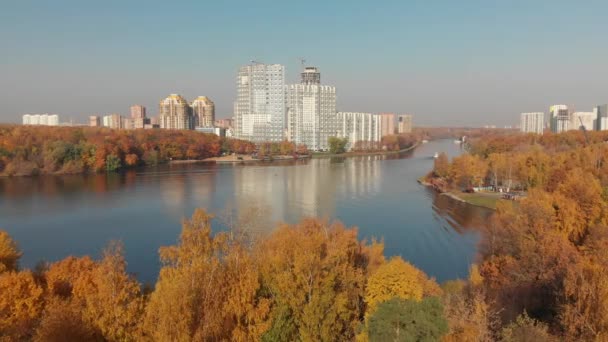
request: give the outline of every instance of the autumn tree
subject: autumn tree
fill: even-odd
[[[7,271],[13,271],[17,270],[18,261],[22,254],[19,250],[16,242],[11,238],[7,232],[0,230],[0,274]]]
[[[347,229],[340,224],[330,224],[326,222],[312,219],[306,219],[299,224],[281,226],[266,240],[262,242],[259,249],[264,290],[273,301],[272,326],[263,339],[268,341],[281,340],[324,341],[349,340],[354,338],[356,328],[363,313],[362,301],[364,286],[364,256],[360,254],[361,249],[355,229]]]
[[[122,243],[114,241],[109,244],[104,251],[102,259],[91,272],[89,276],[78,277],[73,288],[73,297],[82,307],[82,313],[84,320],[90,323],[102,333],[105,339],[112,341],[130,341],[137,340],[140,333],[139,325],[142,318],[144,305],[139,283],[131,276],[126,273],[126,262],[124,258]]]
[[[375,312],[369,319],[369,339],[371,342],[378,341],[438,341],[442,336],[448,332],[448,325],[443,313],[443,307],[440,301],[437,297],[430,297],[421,301],[417,301],[412,299],[393,298],[380,304]]]
[[[450,168],[448,156],[443,152],[439,154],[439,155],[434,161],[434,166],[433,170],[434,174],[438,177],[447,177],[449,174],[449,166]]]
[[[524,313],[517,317],[515,321],[503,328],[501,335],[501,341],[506,342],[555,342],[559,340],[549,333],[549,327],[545,324],[529,317],[525,311]]]
[[[16,272],[14,271],[0,273],[0,340],[5,339],[8,341],[17,341],[31,337],[33,329],[41,315],[44,305],[43,288],[37,284],[31,271],[26,271]]]

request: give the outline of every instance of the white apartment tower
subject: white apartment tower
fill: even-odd
[[[526,133],[530,133],[543,134],[544,128],[544,112],[533,112],[531,113],[521,113],[520,128],[522,132]]]
[[[271,141],[283,141],[286,123],[285,114],[285,67],[276,63],[271,65],[253,62],[251,64],[240,68],[237,77],[237,98],[235,102],[235,137],[256,142]]]
[[[176,94],[172,94],[159,102],[159,114],[160,128],[165,129],[182,129],[189,130],[194,129],[194,120],[192,115],[191,108],[187,101],[180,95]]]
[[[332,86],[325,86],[320,84],[320,74],[317,68],[313,67],[306,67],[301,74],[301,83],[287,86],[287,134],[288,140],[298,144],[304,144],[311,150],[325,150],[329,149],[328,142],[329,137],[338,136],[338,130],[336,108],[336,89]]]
[[[571,118],[570,129],[575,130],[582,130],[584,127],[584,130],[589,131],[595,130],[596,121],[597,115],[592,112],[573,112]]]
[[[337,113],[340,136],[348,139],[347,149],[352,149],[357,142],[372,143],[376,143],[381,141],[381,116],[370,113],[346,112],[339,112]]]
[[[571,120],[569,111],[567,105],[552,105],[549,111],[551,132],[555,133],[559,133],[564,132],[570,129]]]

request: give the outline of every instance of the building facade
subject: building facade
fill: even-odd
[[[571,119],[569,111],[567,105],[552,105],[549,110],[550,126],[552,133],[559,133],[564,132],[570,129]]]
[[[123,117],[119,114],[110,114],[103,117],[102,122],[103,126],[106,127],[114,129],[120,129],[124,127]]]
[[[570,129],[575,130],[582,130],[591,131],[595,130],[595,127],[597,115],[592,112],[575,112],[571,114]]]
[[[270,64],[254,63],[240,68],[237,77],[237,98],[234,105],[235,121],[235,137],[256,142],[271,141],[280,141],[284,139],[286,122],[285,113],[285,71],[284,66],[277,64]]]
[[[396,115],[393,113],[381,113],[380,115],[379,113],[380,121],[380,126],[381,136],[385,136],[395,134],[395,125]]]
[[[59,126],[59,116],[56,114],[25,114],[22,118],[22,125],[33,125],[54,126]]]
[[[176,129],[180,130],[184,129],[189,130],[194,129],[194,120],[192,115],[191,108],[187,101],[180,95],[176,94],[172,94],[159,102],[159,123],[161,129]]]
[[[233,126],[233,119],[219,119],[215,121],[214,126],[226,129],[232,128]]]
[[[297,144],[302,144],[307,145],[308,149],[317,151],[329,149],[328,142],[329,137],[338,136],[338,127],[336,109],[336,89],[332,86],[324,86],[320,84],[320,74],[317,68],[313,67],[307,67],[301,74],[301,83],[287,86],[287,139]]]
[[[146,107],[142,105],[134,105],[130,107],[130,121],[127,125],[134,129],[141,129],[145,128],[145,124],[149,124],[149,119],[147,118]]]
[[[205,96],[198,96],[191,104],[192,113],[195,123],[195,127],[214,127],[215,117],[215,109],[214,102]]]
[[[544,112],[533,112],[531,113],[521,113],[520,126],[520,131],[526,133],[530,133],[543,134],[544,128]]]
[[[412,131],[412,115],[405,114],[403,115],[399,115],[397,118],[397,132],[400,134],[407,133],[411,133]]]
[[[370,113],[348,112],[338,112],[337,114],[339,131],[337,136],[348,139],[347,149],[351,149],[358,143],[368,143],[372,144],[381,142],[380,116]]]
[[[100,116],[89,116],[89,126],[92,127],[100,127],[102,123],[101,124],[101,120]]]
[[[608,130],[608,104],[603,104],[605,105],[599,105],[595,107],[593,112],[595,116],[595,130]]]

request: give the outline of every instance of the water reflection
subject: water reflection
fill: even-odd
[[[444,151],[453,156],[461,152],[451,141],[426,143],[414,151],[399,155],[314,159],[250,165],[219,165],[197,164],[166,165],[114,174],[26,178],[0,178],[0,226],[16,238],[24,252],[22,265],[29,268],[42,259],[53,261],[71,254],[97,254],[109,239],[121,239],[125,242],[130,271],[139,274],[141,280],[153,282],[158,272],[158,246],[175,243],[180,231],[180,220],[191,215],[195,208],[202,207],[220,216],[226,210],[233,215],[244,215],[249,225],[261,231],[270,232],[276,227],[276,221],[293,223],[310,216],[342,220],[347,226],[358,226],[360,238],[384,237],[386,255],[401,255],[440,280],[464,276],[475,255],[476,234],[474,229],[482,224],[489,213],[481,208],[471,207],[435,193],[417,184],[416,180],[432,167],[432,154]],[[216,230],[227,227],[219,219]]]

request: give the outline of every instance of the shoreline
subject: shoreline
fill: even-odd
[[[385,151],[363,152],[347,152],[339,154],[319,153],[315,153],[311,154],[311,158],[320,158],[343,157],[357,157],[362,156],[381,155],[385,155],[398,154],[410,151],[418,147],[422,142],[418,142],[413,145],[407,148],[401,150],[395,151]]]
[[[425,180],[424,177],[418,178],[418,183],[437,192],[441,196],[446,196],[452,199],[466,204],[491,210],[496,210],[496,205],[502,198],[493,198],[492,196],[488,196],[480,195],[480,193],[466,194],[458,194],[454,192],[450,191],[441,192],[434,188],[433,189],[433,185]],[[481,203],[476,201],[484,201]],[[468,199],[465,197],[469,197]],[[468,196],[461,196],[466,195]]]

